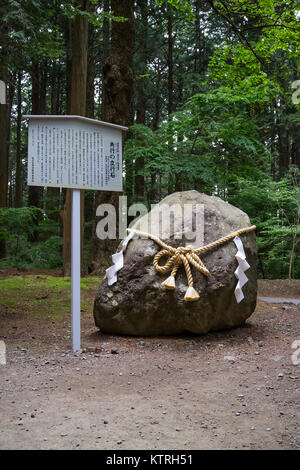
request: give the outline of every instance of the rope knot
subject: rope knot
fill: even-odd
[[[186,247],[180,247],[176,248],[175,253],[177,256],[181,254],[185,255],[186,254],[191,252],[193,248],[194,247],[188,246]]]
[[[183,264],[185,269],[188,281],[188,288],[185,296],[185,300],[198,300],[199,296],[197,292],[193,287],[193,277],[191,272],[190,263],[199,271],[208,276],[210,273],[197,255],[193,246],[189,245],[185,247],[182,246],[175,248],[169,246],[160,241],[162,243],[158,243],[164,248],[156,254],[153,261],[153,265],[157,271],[162,273],[167,272],[171,267],[172,269],[171,274],[162,284],[164,288],[171,290],[175,289],[175,276],[180,265]],[[159,264],[159,260],[165,256],[169,256],[169,258],[164,265]]]

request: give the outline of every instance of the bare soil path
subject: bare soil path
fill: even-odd
[[[38,275],[33,290],[27,290],[26,298],[22,297],[23,290],[17,291],[15,300],[0,294],[0,339],[5,341],[8,350],[7,365],[0,367],[0,449],[171,449],[300,449],[300,387],[299,383],[300,365],[292,364],[293,342],[300,339],[300,305],[268,304],[259,300],[255,312],[243,327],[201,336],[146,338],[119,337],[101,334],[94,326],[92,315],[92,302],[98,280],[90,281],[89,288],[83,291],[82,334],[83,353],[74,355],[69,348],[70,341],[69,308],[64,299],[70,284],[65,288],[59,284],[48,286]],[[262,281],[260,285],[260,295],[265,296],[300,298],[300,281]],[[57,299],[57,292],[61,292],[54,314],[49,305]],[[4,286],[5,276],[0,282],[0,289]],[[22,273],[22,282],[28,287]]]

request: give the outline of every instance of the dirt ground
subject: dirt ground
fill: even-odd
[[[5,341],[7,349],[7,364],[0,367],[0,449],[138,449],[178,450],[215,449],[298,449],[300,445],[299,419],[300,415],[300,365],[292,365],[292,343],[300,337],[299,315],[300,307],[290,304],[269,304],[259,301],[255,312],[243,327],[201,336],[138,338],[104,335],[95,328],[92,315],[92,303],[98,282],[97,278],[83,294],[82,331],[83,352],[74,354],[70,349],[70,325],[68,304],[61,301],[61,314],[29,315],[33,308],[29,298],[25,301],[18,290],[13,304],[1,299],[1,283],[6,279],[4,275],[0,281],[0,340]],[[259,295],[300,298],[300,281],[261,281]],[[41,279],[37,276],[34,290],[26,295],[36,298],[35,309],[45,309],[52,301],[50,289],[46,292],[37,289]],[[18,275],[26,282],[24,273],[8,273]]]

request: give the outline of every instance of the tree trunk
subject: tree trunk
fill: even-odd
[[[93,25],[89,23],[88,28],[88,48],[87,71],[87,76],[86,99],[86,116],[93,119],[94,117],[94,105],[95,83],[95,59],[96,61],[95,52],[95,48],[94,44],[95,40],[95,29]]]
[[[167,7],[167,21],[168,43],[168,52],[167,56],[168,76],[168,117],[173,111],[173,49],[174,45],[173,32],[173,15],[172,8],[169,4]]]
[[[50,77],[51,88],[50,99],[50,103],[51,115],[58,115],[59,99],[59,92],[58,94],[59,89],[58,87],[59,83],[58,76],[57,78],[58,72],[58,68],[56,62],[54,61],[52,65]]]
[[[12,111],[12,107],[14,99],[16,84],[17,79],[17,75],[14,71],[9,78],[8,84],[7,103],[7,150],[8,172],[9,189],[8,194],[8,207],[13,207],[14,205],[13,195],[14,191],[14,186],[15,180],[13,176],[14,169],[11,161],[10,160],[10,143],[11,129]]]
[[[277,105],[277,122],[278,144],[278,152],[279,158],[278,162],[279,166],[279,175],[280,177],[284,176],[288,169],[289,169],[290,163],[289,134],[289,129],[286,122],[286,117],[284,112],[285,108],[285,102],[282,96],[280,100],[280,105]]]
[[[72,20],[68,19],[65,26],[65,30],[66,54],[66,113],[70,115],[71,97],[71,90],[72,70],[72,58],[73,40],[73,36],[72,32],[73,28],[73,24]]]
[[[49,80],[51,85],[50,98],[50,115],[60,115],[60,80],[61,70],[59,64],[55,61],[53,61],[51,69],[49,76]],[[61,219],[59,215],[60,207],[60,189],[52,187],[47,187],[46,194],[46,210],[51,212],[48,215],[50,219],[59,224],[61,224]]]
[[[134,0],[124,0],[121,2],[118,0],[111,0],[111,8],[115,16],[120,16],[128,19],[124,22],[113,22],[112,27],[111,47],[109,56],[106,61],[103,72],[104,76],[103,90],[104,100],[103,119],[108,122],[115,123],[122,125],[128,125],[130,112],[130,106],[132,98],[133,72],[134,21]]]
[[[87,61],[88,39],[88,21],[86,16],[77,15],[73,24],[72,53],[72,74],[71,85],[70,108],[70,114],[85,116],[86,112],[86,97],[87,75]],[[67,189],[63,213],[63,270],[64,276],[70,276],[71,272],[71,211],[72,207],[71,200],[71,189]],[[84,264],[83,241],[83,223],[84,201],[84,191],[81,191],[81,275],[85,274]],[[87,2],[83,0],[81,3],[81,11],[87,11]]]
[[[288,131],[285,124],[281,122],[278,126],[278,139],[279,161],[279,170],[280,176],[284,176],[289,167],[289,140]]]
[[[88,24],[88,47],[87,70],[87,77],[86,100],[86,116],[93,119],[95,115],[95,102],[94,98],[95,94],[95,66],[96,68],[95,28],[92,24]],[[95,197],[94,191],[90,191],[85,193],[84,206],[84,215],[87,221],[93,221],[93,219],[95,208]],[[89,241],[92,235],[93,227],[93,222],[85,231],[83,239],[85,235]],[[91,4],[91,9],[93,6]]]
[[[132,97],[133,79],[134,28],[134,0],[111,0],[111,9],[115,16],[127,18],[126,22],[113,22],[112,26],[111,45],[110,52],[103,69],[103,112],[102,119],[105,121],[125,126],[129,124]],[[119,243],[117,226],[117,239],[113,240],[107,239],[103,240],[99,240],[94,232],[93,239],[91,245],[89,266],[91,271],[101,271],[111,263],[111,255],[116,249]],[[103,202],[108,202],[116,207],[117,220],[118,222],[118,209],[119,193],[98,192],[96,198],[96,207]]]
[[[298,206],[297,209],[297,214],[295,220],[295,228],[292,232],[292,246],[290,255],[289,268],[289,280],[291,280],[293,275],[293,271],[294,259],[297,243],[299,242],[298,235],[298,230],[300,219],[300,206]]]
[[[270,123],[270,144],[271,160],[270,169],[271,177],[274,181],[275,180],[276,172],[276,117],[274,114],[274,110],[276,106],[275,100],[272,100],[273,110],[271,107],[272,111],[272,116],[273,118]]]
[[[173,111],[173,89],[174,85],[173,80],[173,46],[174,42],[173,35],[173,13],[172,8],[169,4],[167,7],[167,22],[168,44],[167,62],[168,72],[168,104],[167,108],[168,116],[168,120],[171,120],[170,116]],[[168,177],[168,192],[169,194],[173,192],[174,188],[173,179],[174,181],[174,176],[171,172]],[[173,150],[173,138],[170,134],[168,138],[168,143],[169,151],[172,152]]]
[[[48,71],[48,65],[47,61],[43,61],[40,68],[40,107],[42,114],[46,114],[47,106],[47,91]]]
[[[154,98],[154,112],[152,120],[152,126],[153,132],[157,130],[159,126],[161,109],[162,105],[162,100],[160,92],[163,72],[162,71],[163,67],[162,63],[158,58],[157,63],[155,69],[156,81],[155,86],[156,90]]]
[[[293,139],[291,151],[292,164],[298,168],[300,168],[300,127],[298,123],[295,125]]]
[[[16,162],[15,185],[15,207],[22,207],[22,184],[21,161],[21,129],[22,107],[22,72],[19,72],[17,78],[17,125],[16,148]]]
[[[147,46],[148,40],[147,36],[148,28],[148,0],[139,0],[138,5],[140,6],[141,18],[140,45],[139,60],[139,64],[137,72],[138,77],[137,78],[137,110],[136,123],[146,125],[146,108],[145,79],[143,76],[147,71]],[[137,200],[144,201],[145,191],[144,164],[145,164],[144,158],[138,158],[135,163],[135,188],[134,192]]]
[[[45,110],[41,108],[40,79],[40,65],[35,59],[32,63],[31,73],[32,83],[32,115],[40,115],[44,114]],[[36,186],[28,186],[28,205],[33,207],[40,208],[40,203],[43,191],[43,188]],[[33,232],[29,237],[29,241],[33,243],[38,241],[38,232],[37,227]],[[36,226],[38,226],[40,216],[37,214],[34,218],[34,222]]]
[[[0,207],[7,207],[8,179],[8,140],[7,136],[8,124],[8,106],[5,102],[0,105]],[[0,79],[5,83],[5,87],[7,90],[8,72],[8,54],[7,50],[8,46],[8,31],[7,26],[3,24],[0,28],[1,37],[0,70]],[[6,253],[5,240],[0,240],[0,258],[5,256]]]
[[[0,207],[7,207],[7,201],[8,179],[8,171],[7,150],[7,108],[8,108],[7,104],[0,104]]]
[[[102,86],[99,85],[99,98],[100,102],[99,104],[98,119],[102,120],[104,113],[104,89],[103,85],[104,77],[104,73],[103,71],[104,65],[109,55],[110,47],[110,20],[106,17],[103,22],[103,29],[102,27],[103,34],[102,49],[100,54],[101,58],[101,82]],[[108,14],[110,11],[110,0],[103,0],[103,11]]]

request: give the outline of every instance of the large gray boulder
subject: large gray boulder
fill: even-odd
[[[118,273],[118,281],[110,287],[105,277],[96,295],[94,306],[94,317],[96,326],[103,332],[131,335],[147,336],[154,335],[171,335],[187,332],[203,334],[211,330],[219,330],[242,325],[255,309],[257,293],[257,255],[255,232],[241,235],[249,268],[245,273],[249,280],[243,288],[245,298],[238,304],[234,294],[237,281],[234,272],[238,265],[236,258],[237,248],[232,240],[199,256],[211,274],[207,277],[191,266],[195,287],[200,296],[199,300],[192,302],[185,301],[184,296],[188,285],[185,271],[182,264],[176,274],[176,290],[166,290],[161,284],[171,273],[157,273],[152,263],[154,255],[162,249],[153,240],[136,238],[130,241],[124,256],[124,266]],[[183,240],[175,239],[183,224],[182,219],[175,214],[169,238],[163,241],[174,247],[191,245],[198,248],[201,237],[201,227],[196,241],[186,240],[189,231],[194,231],[197,210],[204,207],[204,239],[201,244],[206,245],[232,232],[251,225],[247,214],[217,197],[204,195],[196,191],[188,191],[170,194],[153,210],[157,210],[163,204],[179,208],[187,204],[193,204],[193,212],[189,220],[185,220]],[[134,228],[143,229],[151,216],[151,211],[136,223]],[[160,263],[165,264],[163,258]],[[160,232],[161,237],[165,234]]]

